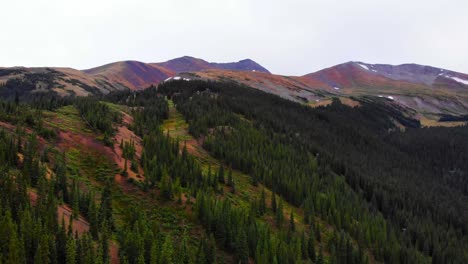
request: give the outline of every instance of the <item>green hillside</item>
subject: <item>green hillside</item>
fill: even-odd
[[[13,98],[0,102],[0,233],[5,242],[0,247],[0,263],[464,263],[468,262],[468,181],[465,176],[468,169],[468,127],[423,128],[400,109],[376,98],[362,98],[356,107],[345,106],[335,99],[330,106],[312,108],[253,89],[228,83],[172,81],[141,91],[112,93],[108,95],[83,98],[36,97],[24,102]]]

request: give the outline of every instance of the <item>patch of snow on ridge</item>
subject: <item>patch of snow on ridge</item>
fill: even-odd
[[[340,88],[338,87],[334,87],[335,90],[340,90]]]
[[[368,69],[370,68],[365,65],[358,63],[357,63],[359,66],[366,70],[370,70]]]
[[[176,80],[180,80],[182,78],[178,76],[177,76],[172,79]]]
[[[463,84],[468,85],[468,80],[463,79],[456,77],[448,77],[458,82]]]
[[[164,82],[170,81],[172,78],[173,77],[170,77],[166,79],[165,78]]]
[[[394,97],[392,96],[387,96],[388,99],[393,100],[394,100]]]

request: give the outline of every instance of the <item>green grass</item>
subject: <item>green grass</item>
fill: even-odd
[[[45,124],[53,128],[59,129],[63,131],[69,132],[78,133],[89,135],[93,134],[93,131],[89,128],[86,125],[82,120],[81,115],[80,117],[78,110],[72,105],[68,105],[70,106],[65,106],[58,109],[54,112],[48,111],[44,111],[44,120]]]
[[[128,114],[130,113],[130,111],[129,107],[123,105],[119,105],[108,102],[100,101],[105,105],[106,105],[112,110],[116,112],[124,112]]]
[[[169,118],[164,121],[162,126],[164,133],[168,133],[172,136],[171,137],[179,139],[181,141],[186,141],[193,140],[193,138],[188,132],[188,124],[186,123],[184,118],[181,113],[180,113],[175,109],[174,104],[172,100],[168,100],[169,108],[169,113],[168,117]]]

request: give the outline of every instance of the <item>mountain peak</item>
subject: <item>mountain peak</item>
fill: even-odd
[[[189,56],[185,56],[159,63],[153,63],[153,65],[159,65],[177,73],[183,72],[187,72],[200,71],[214,69],[232,70],[239,71],[255,71],[269,73],[269,71],[261,65],[250,59],[244,59],[237,62],[220,63],[208,62],[202,59],[197,58]]]

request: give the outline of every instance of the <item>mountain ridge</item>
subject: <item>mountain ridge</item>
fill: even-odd
[[[84,70],[76,70],[71,68],[45,67],[28,68],[24,67],[0,68],[0,84],[6,84],[11,79],[21,79],[13,87],[6,85],[7,90],[0,90],[1,94],[14,95],[14,89],[21,89],[20,94],[37,93],[48,91],[64,96],[69,95],[85,96],[91,94],[107,93],[118,90],[140,90],[165,81],[181,79],[186,80],[198,79],[236,82],[295,101],[314,106],[325,105],[331,102],[332,97],[347,98],[367,96],[387,98],[419,114],[437,118],[442,115],[451,115],[460,116],[468,114],[468,74],[431,66],[408,63],[398,65],[382,64],[372,64],[359,61],[350,61],[301,76],[286,76],[273,74],[255,61],[248,59],[225,63],[208,62],[202,59],[189,56],[184,56],[163,62],[148,63],[132,60],[115,62]]]

